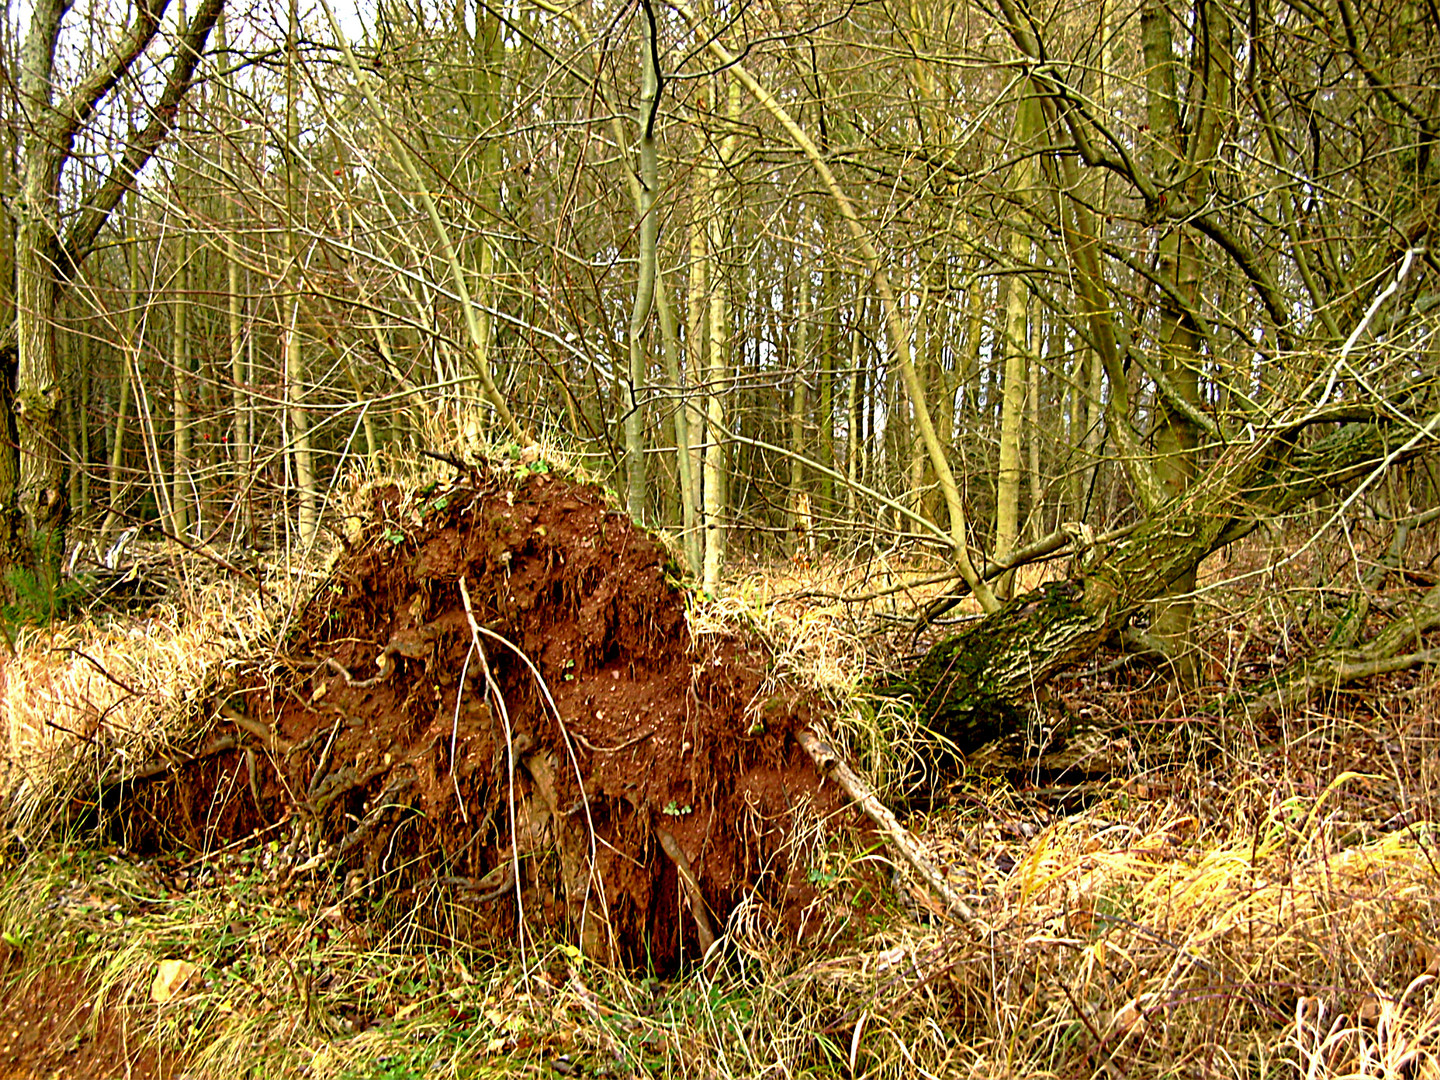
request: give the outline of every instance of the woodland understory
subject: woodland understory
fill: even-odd
[[[566,1075],[1438,1075],[1433,804],[1440,613],[1440,291],[1440,16],[1427,0],[1162,0],[789,3],[375,4],[40,0],[6,10],[0,48],[0,697],[6,849],[0,873],[0,1069],[23,1075],[479,1076],[532,1067]]]

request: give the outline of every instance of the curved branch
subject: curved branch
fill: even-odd
[[[101,229],[126,192],[132,188],[136,174],[143,168],[174,127],[180,103],[191,86],[210,34],[224,5],[224,0],[203,0],[184,32],[161,94],[151,111],[151,120],[130,143],[122,156],[74,221],[62,244],[57,273],[63,284],[67,283],[78,267],[90,253]]]

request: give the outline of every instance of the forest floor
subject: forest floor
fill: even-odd
[[[343,516],[345,537],[321,572],[267,575],[257,589],[189,565],[182,594],[131,615],[96,615],[22,634],[3,668],[5,847],[0,875],[0,1077],[863,1076],[1440,1076],[1440,868],[1435,854],[1440,678],[1401,672],[1254,725],[1215,714],[1213,702],[1312,647],[1326,569],[1257,544],[1215,559],[1202,605],[1203,687],[1178,698],[1161,672],[1107,654],[1050,687],[1041,709],[1068,722],[1020,734],[937,771],[943,751],[902,703],[868,696],[863,687],[921,649],[907,621],[937,587],[895,551],[838,564],[758,569],[713,601],[682,585],[669,550],[614,511],[598,490],[521,462],[476,472],[358,485]],[[958,919],[893,854],[796,742],[801,729],[818,729],[902,818],[975,916]]]

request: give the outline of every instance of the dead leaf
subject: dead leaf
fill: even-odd
[[[1144,1035],[1150,1026],[1146,1013],[1139,999],[1133,999],[1121,1007],[1115,1014],[1114,1022],[1115,1032],[1123,1038],[1133,1035],[1138,1037]]]
[[[157,972],[151,987],[151,999],[157,1003],[166,1003],[180,994],[190,979],[198,969],[196,965],[185,960],[169,958],[159,961]]]

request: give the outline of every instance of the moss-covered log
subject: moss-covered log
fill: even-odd
[[[1252,532],[1262,515],[1281,513],[1323,491],[1352,491],[1368,474],[1428,448],[1422,441],[1402,452],[1387,446],[1387,428],[1379,423],[1351,423],[1306,448],[1296,447],[1297,430],[1228,446],[1190,488],[1110,546],[1080,553],[1081,574],[1069,582],[1051,583],[1020,597],[933,647],[908,679],[889,687],[890,692],[912,694],[930,726],[965,750],[1013,729],[1032,710],[1038,688],[1059,671],[1088,657],[1145,603],[1165,596],[1174,584],[1213,551]]]
[[[954,741],[962,749],[970,749],[1017,727],[1024,719],[1023,690],[1026,685],[1038,685],[1060,668],[1091,652],[1109,631],[1104,621],[1087,610],[1076,582],[1052,583],[1008,603],[999,611],[933,647],[907,682],[892,686],[892,691],[912,693],[931,727]]]

